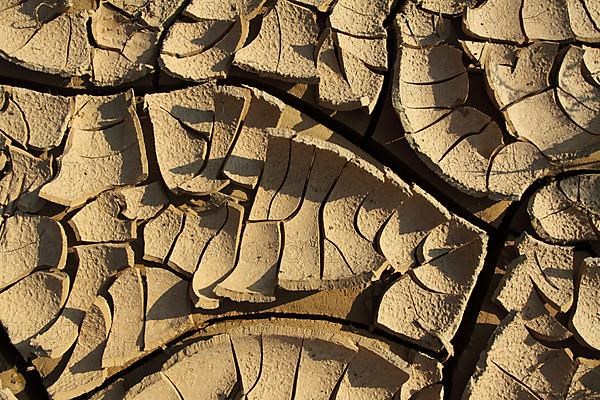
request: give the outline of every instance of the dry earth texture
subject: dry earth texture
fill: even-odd
[[[0,0],[0,379],[0,399],[259,400],[600,399],[600,0]]]

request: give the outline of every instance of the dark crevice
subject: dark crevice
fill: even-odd
[[[454,357],[450,358],[443,368],[443,376],[442,381],[446,399],[451,399],[450,395],[456,391],[453,388],[453,379],[457,370],[460,358],[467,348],[476,325],[477,318],[482,308],[488,292],[493,281],[492,278],[501,253],[509,233],[509,228],[512,221],[519,209],[527,201],[520,201],[510,205],[498,229],[489,233],[489,237],[486,256],[483,267],[467,303],[461,322],[452,342],[455,353]],[[476,365],[472,365],[473,371]],[[529,196],[523,196],[524,199]],[[529,190],[529,194],[533,193]]]
[[[391,88],[393,80],[394,70],[399,44],[397,38],[397,33],[395,27],[394,21],[403,0],[395,0],[388,15],[383,24],[387,32],[386,42],[387,54],[387,70],[384,75],[382,86],[375,105],[371,113],[369,121],[364,136],[363,142],[371,140],[383,113],[389,93],[391,93]]]
[[[0,362],[3,358],[9,363],[8,367],[14,366],[20,374],[22,374],[25,380],[25,386],[24,391],[30,399],[49,400],[50,398],[48,393],[44,385],[42,377],[32,364],[23,357],[11,342],[8,335],[3,327],[0,330],[0,341],[1,355]]]

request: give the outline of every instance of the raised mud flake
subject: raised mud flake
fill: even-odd
[[[521,19],[521,9],[523,0],[489,0],[477,7],[467,9],[464,21],[466,31],[476,37],[485,38],[492,38],[511,41],[521,43],[526,41],[526,37],[521,24],[516,22]]]
[[[506,145],[495,154],[488,173],[488,187],[492,196],[497,197],[518,200],[533,183],[540,178],[549,174],[554,170],[553,166],[537,147],[530,143],[518,141]]]
[[[527,41],[541,40],[562,41],[576,39],[583,41],[596,42],[600,37],[600,31],[593,10],[593,1],[585,0],[553,0],[549,1],[531,0],[508,1],[504,0],[491,0],[467,10],[465,21],[466,31],[479,38],[503,40],[521,43]]]
[[[50,157],[38,158],[19,148],[14,146],[9,145],[4,148],[7,152],[8,156],[6,162],[8,165],[8,170],[5,175],[0,178],[0,206],[4,207],[4,213],[12,213],[17,209],[27,212],[37,212],[44,206],[44,200],[39,197],[40,190],[46,183],[52,179],[52,161]]]
[[[576,264],[574,247],[550,245],[536,239],[527,234],[523,234],[517,242],[517,250],[519,255],[509,266],[508,272],[504,275],[494,295],[495,299],[509,312],[519,312],[524,323],[527,328],[549,340],[562,340],[572,335],[551,313],[544,303],[548,303],[561,312],[567,312],[573,303],[574,295],[573,277]]]
[[[192,284],[193,296],[196,296],[195,302],[196,306],[205,309],[214,309],[219,307],[221,299],[215,292],[216,286],[229,276],[235,266],[237,255],[239,251],[239,242],[241,235],[244,212],[244,208],[236,203],[230,203],[216,212],[221,213],[226,212],[226,221],[221,227],[218,233],[211,239],[203,250],[201,258],[193,277]]]
[[[317,25],[316,14],[308,8],[296,4],[288,0],[281,0],[276,3],[263,18],[260,32],[255,39],[236,53],[234,59],[234,65],[266,77],[272,77],[281,80],[308,83],[315,83],[319,80],[314,60],[314,53],[317,42],[319,30]]]
[[[28,0],[5,7],[0,13],[0,17],[4,21],[0,37],[0,51],[5,58],[30,69],[59,75],[76,80],[82,79],[101,86],[117,85],[137,79],[153,71],[159,35],[181,5],[179,0],[170,0],[146,2],[126,2],[120,1],[76,2]],[[91,28],[88,35],[87,26]]]
[[[69,13],[62,12],[59,2],[45,6],[42,0],[27,0],[2,9],[0,16],[2,29],[0,33],[0,51],[5,58],[31,69],[48,73],[59,74],[67,76],[78,76],[90,72],[90,48],[87,39],[86,25],[87,17],[85,12]],[[53,43],[49,48],[48,43]]]
[[[570,22],[566,0],[552,0],[548,1],[540,0],[523,0],[523,5],[521,9],[521,17],[525,35],[530,40],[555,40],[557,41],[570,39],[574,36],[570,26]]]
[[[579,286],[578,298],[576,308],[572,318],[572,324],[581,340],[590,347],[600,350],[599,312],[600,304],[598,299],[600,294],[599,288],[600,280],[600,272],[599,259],[595,258],[587,258],[583,263],[581,276]]]
[[[72,217],[68,222],[73,229],[78,240],[85,242],[118,242],[135,240],[137,236],[137,227],[139,223],[154,217],[168,203],[168,199],[160,187],[158,181],[144,186],[120,188],[100,194],[95,200],[87,204]]]
[[[170,205],[162,211],[153,219],[146,224],[143,231],[144,243],[144,259],[150,261],[164,263],[166,262],[170,251],[173,247],[176,239],[182,229],[184,218],[184,212],[171,205]]]
[[[405,137],[417,154],[435,171],[451,184],[472,195],[481,197],[488,194],[488,176],[492,155],[503,146],[502,132],[497,124],[487,115],[472,107],[462,106],[467,99],[469,88],[469,77],[462,60],[462,52],[446,44],[441,44],[428,48],[415,48],[403,45],[399,50],[392,93],[392,101],[406,131]],[[397,17],[396,22],[402,30],[402,20]]]
[[[511,313],[502,322],[494,333],[489,346],[481,356],[475,372],[465,392],[463,397],[471,399],[507,398],[564,398],[569,390],[572,375],[575,371],[576,367],[574,360],[567,350],[560,348],[555,349],[546,347],[529,333],[521,317],[517,314]]]
[[[74,206],[82,204],[88,199],[106,190],[125,185],[134,185],[144,180],[148,174],[148,163],[140,123],[135,110],[133,90],[122,94],[102,97],[82,96],[76,97],[76,111],[71,123],[72,127],[68,135],[65,151],[59,159],[59,171],[55,178],[41,189],[41,197],[63,205]]]
[[[424,154],[429,165],[451,183],[469,193],[479,195],[488,191],[488,168],[493,154],[503,146],[502,132],[496,123],[487,115],[471,107],[462,107],[453,111],[443,119],[418,132],[407,135],[407,140],[417,152]]]
[[[231,343],[227,337],[220,336],[211,339],[207,342],[200,342],[187,347],[172,357],[163,368],[163,373],[173,384],[184,399],[190,398],[214,399],[225,398],[231,395],[237,379],[234,356]],[[198,364],[202,365],[203,374],[206,380],[204,385],[198,385],[195,381]]]
[[[452,32],[449,18],[437,14],[433,16],[419,7],[419,0],[411,0],[403,3],[396,17],[396,26],[399,28],[397,33],[399,38],[405,46],[416,47],[420,48],[434,46],[443,43],[449,38]]]
[[[558,101],[564,111],[573,122],[582,129],[593,135],[600,135],[600,119],[598,116],[600,113],[600,86],[590,77],[591,71],[586,71],[586,54],[589,60],[600,59],[597,51],[590,48],[583,48],[571,46],[567,51],[559,71],[557,93]]]
[[[171,75],[184,79],[196,81],[212,78],[222,78],[226,77],[235,54],[245,44],[248,34],[248,21],[244,19],[232,19],[228,21],[215,20],[211,18],[192,22],[177,22],[171,26],[161,49],[160,62],[163,69]]]
[[[381,38],[363,38],[353,37],[341,32],[325,29],[321,35],[317,50],[317,68],[319,76],[318,95],[319,103],[330,109],[347,111],[367,106],[369,112],[372,112],[383,86],[383,72],[387,69],[387,54],[385,37]]]
[[[586,240],[596,240],[600,223],[600,205],[597,200],[600,187],[600,177],[595,174],[583,174],[551,183],[538,190],[530,199],[528,209],[535,231],[543,238],[553,243],[571,243]]]
[[[65,233],[61,225],[57,222],[46,217],[17,213],[16,215],[6,218],[0,225],[0,263],[3,267],[0,273],[0,289],[12,284],[23,278],[34,270],[40,268],[52,268],[61,269],[65,266],[67,253],[67,241]]]
[[[153,267],[146,267],[143,274],[145,278],[147,294],[145,316],[144,343],[144,351],[150,351],[174,339],[179,335],[192,328],[191,316],[191,304],[189,300],[188,282],[180,277],[165,269]]]
[[[248,90],[228,87],[222,87],[217,90],[213,97],[215,113],[213,127],[210,139],[210,147],[202,170],[193,178],[181,186],[183,190],[197,194],[208,194],[216,192],[225,187],[229,182],[229,178],[235,178],[235,168],[229,163],[229,174],[225,174],[225,166],[231,157],[237,157],[234,153],[236,144],[245,123],[242,122],[248,115],[251,104],[251,98]],[[255,160],[239,160],[242,169]],[[248,175],[245,179],[251,179],[252,171],[248,171],[243,175]]]
[[[377,314],[377,323],[383,327],[431,349],[440,350],[443,346],[452,355],[452,349],[450,342],[456,332],[477,277],[483,265],[484,258],[483,253],[487,242],[480,231],[454,216],[447,224],[429,232],[433,242],[440,241],[444,246],[434,245],[435,251],[426,251],[422,262],[396,281],[383,295]],[[439,248],[447,249],[440,253]],[[424,249],[430,247],[424,243]]]
[[[57,317],[67,298],[69,287],[69,277],[62,272],[54,271],[39,271],[31,274],[4,291],[0,292],[0,317],[1,323],[11,341],[22,354],[30,355],[32,350],[31,340],[38,332],[46,328]]]
[[[124,267],[133,265],[133,252],[128,245],[101,244],[103,245],[82,245],[74,248],[79,260],[73,284],[64,308],[56,321],[46,330],[39,332],[32,342],[38,349],[39,353],[47,355],[52,358],[58,358],[65,354],[78,339],[80,332],[80,326],[101,288],[105,285],[109,277]]]
[[[157,0],[153,1],[137,0],[110,0],[107,2],[122,10],[127,14],[135,16],[144,23],[152,27],[159,28],[167,26],[174,16],[181,4],[181,0]]]
[[[243,229],[237,262],[231,274],[213,288],[216,295],[229,298],[235,301],[270,302],[275,300],[274,294],[277,280],[277,268],[281,250],[282,236],[280,222],[248,222]]]
[[[107,373],[102,367],[102,357],[111,323],[111,313],[109,305],[103,297],[98,297],[93,303],[83,319],[78,340],[64,370],[58,379],[49,386],[48,390],[54,400],[70,399],[88,392],[99,385],[106,379]]]
[[[599,147],[597,137],[578,126],[564,113],[559,105],[554,91],[550,90],[527,98],[507,108],[505,114],[509,126],[516,134],[531,142],[549,159],[555,162],[576,160],[597,151]],[[540,130],[538,126],[545,126],[545,130]],[[530,112],[536,110],[535,114]]]
[[[418,187],[413,187],[409,197],[395,207],[394,211],[383,227],[378,240],[378,246],[394,270],[405,274],[411,268],[417,265],[416,250],[423,239],[427,237],[429,231],[446,222],[450,217],[449,213],[428,195]],[[411,215],[420,215],[420,218],[407,218]]]
[[[102,354],[102,368],[117,367],[124,365],[129,361],[137,358],[141,355],[144,348],[143,340],[144,320],[144,298],[141,275],[139,268],[127,268],[120,273],[108,290],[113,307],[111,328],[107,335],[107,340],[105,348]]]
[[[558,43],[544,42],[536,42],[524,47],[517,47],[512,45],[492,44],[485,44],[482,56],[487,82],[497,105],[501,110],[528,96],[535,94],[551,87],[550,75],[558,50]]]
[[[125,82],[133,81],[148,74],[154,70],[154,60],[156,56],[158,40],[158,32],[134,21],[107,3],[102,1],[91,19],[91,32],[97,47],[92,48],[92,75],[94,83],[100,86],[116,86]]]
[[[208,146],[214,127],[213,85],[200,85],[193,88],[161,94],[147,95],[145,99],[153,126],[156,155],[163,180],[170,190],[176,192],[183,191],[180,187],[199,175],[204,167],[208,150]]]
[[[230,179],[232,183],[236,183],[246,188],[255,188],[263,170],[269,137],[286,133],[278,127],[282,122],[284,112],[287,108],[279,99],[258,90],[250,88],[239,92],[235,92],[233,87],[228,87],[227,92],[240,93],[236,95],[239,104],[242,94],[246,100],[240,118],[235,115],[226,114],[228,125],[227,129],[233,130],[237,135],[229,153],[222,166],[222,174]],[[232,110],[239,108],[241,104],[237,105]],[[250,102],[246,99],[250,96]],[[227,106],[226,102],[223,107]]]
[[[357,349],[341,343],[331,342],[322,339],[314,338],[305,338],[302,343],[302,348],[299,360],[297,373],[296,386],[304,389],[300,397],[307,399],[316,399],[322,396],[332,396],[339,380],[355,357]]]
[[[178,271],[191,276],[196,270],[206,247],[217,234],[227,221],[227,209],[224,207],[220,207],[215,210],[209,210],[199,213],[197,213],[192,210],[186,212],[182,229],[177,237],[168,260],[167,264]]]
[[[4,96],[2,110],[0,114],[0,132],[9,138],[27,148],[42,150],[54,148],[60,144],[65,133],[73,111],[73,102],[71,98],[56,96],[31,90],[6,86],[2,86],[0,92]]]
[[[383,22],[389,13],[393,2],[389,0],[377,0],[373,1],[363,0],[340,0],[334,3],[329,19],[331,26],[334,30],[343,32],[350,35],[358,37],[384,37],[386,33]]]

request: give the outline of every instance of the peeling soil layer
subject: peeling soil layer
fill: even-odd
[[[600,397],[600,8],[596,0],[3,0],[0,9],[0,399],[221,399],[242,400],[590,399]]]

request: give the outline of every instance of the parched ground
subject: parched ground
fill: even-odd
[[[259,400],[600,399],[600,1],[591,0],[0,0],[0,399],[187,400]]]

